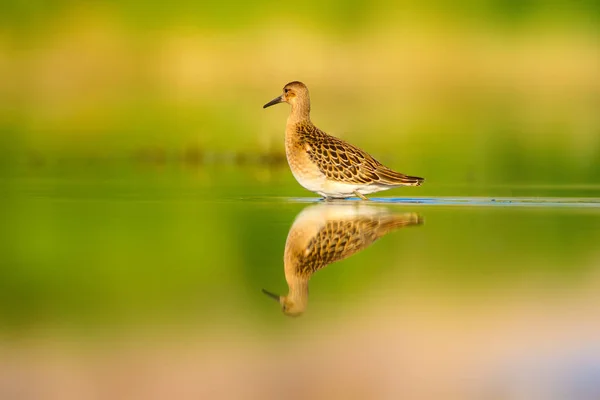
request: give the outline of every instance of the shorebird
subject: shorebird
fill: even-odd
[[[310,120],[310,100],[308,88],[302,82],[294,81],[284,86],[282,95],[265,104],[263,108],[284,102],[291,104],[291,111],[287,120],[285,139],[286,156],[292,173],[301,186],[324,197],[326,200],[356,196],[363,200],[368,200],[364,195],[401,186],[418,186],[422,184],[423,178],[403,174],[386,167],[366,152],[347,142],[327,134],[316,127]]]
[[[299,316],[304,313],[308,302],[308,283],[314,273],[330,264],[347,258],[365,249],[385,235],[399,228],[422,223],[422,218],[416,213],[393,214],[384,208],[362,205],[356,207],[351,204],[318,204],[304,209],[296,218],[288,234],[284,252],[284,271],[289,290],[287,296],[280,296],[263,289],[263,293],[275,299],[280,303],[283,313],[289,316]]]

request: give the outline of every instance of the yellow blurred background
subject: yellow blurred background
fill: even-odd
[[[287,109],[263,111],[260,106],[278,94],[285,83],[302,79],[311,90],[314,122],[325,131],[356,143],[396,167],[445,182],[586,184],[598,182],[600,151],[600,69],[599,24],[600,7],[593,1],[437,1],[425,3],[411,1],[333,2],[304,1],[300,4],[280,2],[129,2],[3,2],[0,35],[0,122],[11,139],[6,144],[24,150],[33,163],[58,155],[105,157],[140,152],[160,159],[233,160],[258,154],[283,155],[282,137]]]
[[[314,398],[549,399],[598,399],[600,395],[599,254],[600,112],[600,3],[594,0],[318,1],[145,1],[9,0],[0,2],[0,399]],[[260,289],[286,293],[283,252],[292,222],[317,198],[297,185],[284,160],[283,137],[288,105],[262,109],[291,80],[305,81],[311,92],[313,122],[325,131],[350,141],[398,171],[427,178],[423,187],[395,190],[397,203],[371,204],[391,212],[417,212],[425,224],[388,235],[370,248],[318,272],[310,282],[310,307],[303,318],[291,320]],[[471,196],[448,203],[442,196]]]

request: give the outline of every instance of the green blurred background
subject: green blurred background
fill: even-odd
[[[155,164],[284,164],[282,143],[287,106],[262,111],[261,105],[279,94],[285,82],[303,80],[312,92],[314,122],[325,131],[356,143],[396,169],[428,178],[428,184],[532,184],[587,185],[600,182],[600,7],[596,1],[487,0],[477,1],[311,1],[296,2],[108,1],[31,1],[3,1],[0,5],[0,121],[5,163],[14,161],[25,168],[53,165],[59,159],[82,159],[108,162],[116,159]]]
[[[258,289],[271,273],[260,268],[274,267],[279,280],[285,232],[304,205],[287,204],[283,197],[310,195],[295,182],[285,162],[283,143],[287,104],[265,110],[260,106],[279,94],[287,81],[302,80],[312,89],[313,121],[326,131],[356,143],[400,171],[426,177],[426,185],[394,193],[412,196],[598,196],[600,145],[600,7],[595,1],[402,1],[206,2],[198,1],[3,1],[0,6],[0,118],[3,172],[2,220],[3,303],[0,314],[14,323],[39,323],[36,313],[48,306],[57,313],[80,307],[94,319],[84,294],[112,313],[127,307],[128,295],[179,301],[194,303],[189,298],[213,271],[223,271],[222,279],[239,276],[239,285]],[[541,257],[553,246],[552,260],[586,255],[595,239],[580,213],[576,218],[558,213],[543,226],[534,253]],[[538,230],[536,214],[527,213],[522,226],[493,230],[504,218],[490,210],[488,225],[462,231],[466,242],[486,249],[488,237],[521,267],[524,263],[521,242]],[[443,265],[451,253],[438,251],[444,236],[456,247],[456,221],[443,219],[439,232],[425,228],[435,249],[425,250],[419,263],[425,266]],[[160,288],[163,298],[154,291],[173,267],[172,284]],[[464,264],[490,262],[483,252]],[[584,248],[563,246],[565,234]],[[267,204],[238,202],[250,198],[264,198]],[[105,301],[111,291],[120,299],[114,304]],[[204,285],[201,303],[211,298]],[[376,263],[388,263],[382,252]],[[449,219],[450,210],[437,212]],[[254,255],[256,245],[264,251]]]
[[[281,398],[320,386],[326,398],[481,398],[447,394],[459,383],[469,388],[485,366],[515,366],[537,346],[548,342],[550,356],[580,346],[584,355],[599,347],[600,229],[600,2],[591,0],[319,1],[150,1],[0,0],[0,397],[36,399],[133,398],[162,398],[228,398],[218,394],[236,390],[229,398]],[[317,197],[297,185],[285,161],[283,138],[288,105],[262,109],[291,80],[305,81],[311,92],[313,121],[325,131],[352,142],[399,171],[427,178],[423,187],[398,189],[382,195],[438,198],[438,205],[385,204],[389,212],[418,212],[426,223],[390,234],[366,250],[318,272],[311,281],[309,309],[303,318],[289,321],[259,290],[287,293],[282,257],[287,235],[294,219]],[[513,203],[489,202],[486,207],[442,204],[439,196],[565,197],[539,207],[513,207]],[[450,391],[427,397],[419,389]],[[183,389],[199,389],[190,396],[176,394]],[[405,391],[412,381],[418,391]],[[364,392],[354,390],[365,381]]]

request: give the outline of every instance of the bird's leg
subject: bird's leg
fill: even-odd
[[[369,201],[369,199],[357,191],[354,191],[354,193],[356,196],[362,200],[367,201]]]
[[[326,196],[322,196],[324,197],[320,200],[326,202],[330,202],[334,199],[333,198]]]

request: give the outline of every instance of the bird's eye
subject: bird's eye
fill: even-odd
[[[287,88],[285,88],[284,91],[286,93],[290,90]]]

